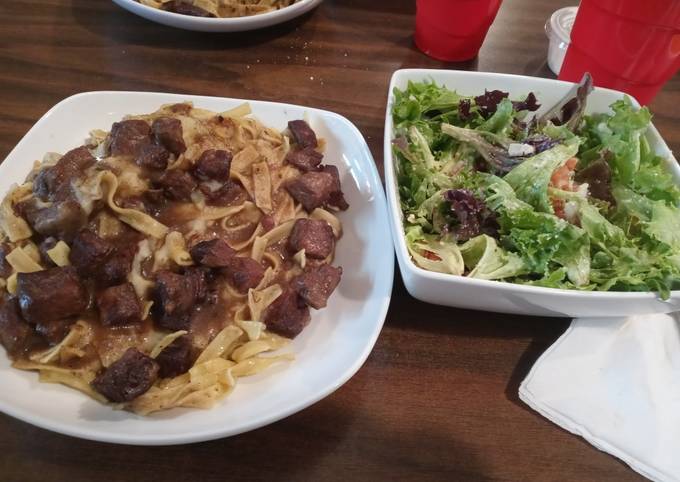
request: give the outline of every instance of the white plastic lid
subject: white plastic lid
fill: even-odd
[[[573,6],[571,7],[564,7],[554,12],[545,26],[546,32],[549,38],[553,37],[560,42],[566,44],[570,44],[570,36],[577,13],[578,7]]]

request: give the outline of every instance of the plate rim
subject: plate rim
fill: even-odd
[[[85,427],[75,427],[70,423],[64,423],[56,419],[33,414],[30,410],[0,400],[0,412],[37,427],[72,437],[101,442],[142,446],[164,446],[195,443],[229,437],[265,426],[293,415],[329,396],[351,379],[363,365],[372,351],[384,325],[391,300],[391,294],[394,282],[394,252],[390,249],[385,261],[386,272],[380,278],[385,280],[375,302],[377,315],[370,337],[366,341],[359,356],[342,371],[342,375],[337,377],[323,388],[280,411],[253,421],[226,428],[211,428],[199,432],[149,435],[138,433],[127,434],[111,433],[101,429]],[[62,99],[38,119],[3,160],[0,164],[0,176],[8,169],[6,161],[27,142],[31,133],[40,129],[52,113],[63,108],[70,102],[83,97],[95,97],[101,95],[125,95],[160,97],[167,96],[184,97],[190,101],[200,100],[238,102],[245,102],[283,109],[290,107],[316,113],[318,115],[335,119],[343,123],[352,133],[355,140],[360,140],[363,161],[368,161],[367,173],[376,205],[387,215],[387,203],[375,161],[365,139],[357,127],[348,119],[340,114],[322,109],[295,104],[249,99],[162,92],[126,91],[107,90],[81,92]],[[138,416],[138,422],[143,422],[147,417]],[[393,246],[392,236],[387,236],[389,243]]]
[[[235,32],[260,29],[279,24],[303,15],[321,4],[323,0],[300,0],[296,3],[278,10],[250,16],[223,18],[212,18],[196,17],[157,9],[140,3],[135,0],[112,0],[115,4],[129,12],[151,21],[172,27],[189,30],[209,32]]]

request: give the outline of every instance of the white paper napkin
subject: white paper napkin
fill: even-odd
[[[664,481],[680,481],[680,327],[678,314],[616,318],[575,319],[565,334],[541,356],[521,385],[519,391],[520,398],[532,408],[561,427],[584,438],[594,446],[621,459],[639,473],[653,480]]]

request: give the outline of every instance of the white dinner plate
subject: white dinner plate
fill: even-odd
[[[571,82],[507,74],[445,70],[405,69],[394,72],[390,83],[384,135],[384,167],[388,206],[397,259],[404,283],[410,294],[421,300],[442,305],[497,312],[544,316],[590,317],[623,316],[652,313],[664,313],[680,310],[680,291],[672,291],[669,300],[662,300],[655,292],[591,292],[541,287],[478,279],[428,271],[415,265],[407,250],[402,223],[403,219],[396,182],[392,149],[393,129],[391,110],[394,100],[394,88],[405,89],[409,81],[433,81],[463,95],[480,95],[486,90],[498,89],[509,93],[511,98],[519,98],[533,91],[545,109],[561,99],[573,87]],[[667,166],[676,181],[680,183],[680,167],[653,124],[645,133],[652,149],[667,160]],[[622,92],[596,87],[588,97],[586,113],[607,112],[610,104],[624,96]],[[634,106],[640,107],[635,99],[631,99]]]
[[[188,30],[210,32],[236,32],[254,30],[282,23],[302,15],[319,5],[323,0],[300,0],[294,4],[279,10],[245,17],[227,18],[203,18],[164,11],[141,4],[134,0],[113,0],[113,2],[125,9],[148,20],[172,27]]]
[[[64,386],[39,383],[37,373],[12,369],[4,351],[0,348],[0,411],[44,428],[69,435],[106,442],[146,445],[160,445],[196,442],[237,434],[275,421],[301,410],[328,395],[345,383],[361,366],[370,352],[382,327],[390,299],[393,280],[393,253],[384,195],[377,170],[366,142],[355,126],[342,116],[327,111],[279,103],[250,101],[253,115],[266,125],[282,130],[289,120],[306,118],[317,134],[327,141],[324,162],[337,165],[350,209],[340,214],[344,233],[337,245],[335,264],[344,268],[341,283],[329,300],[327,308],[312,312],[312,323],[286,348],[297,357],[290,363],[276,365],[256,376],[240,378],[234,391],[210,410],[176,409],[145,417],[122,411],[116,411]],[[188,101],[201,108],[223,111],[242,104],[243,100],[173,94],[130,92],[90,92],[69,97],[55,106],[36,123],[0,166],[0,195],[4,196],[12,183],[24,180],[34,161],[49,151],[64,152],[83,143],[91,129],[110,129],[112,123],[129,114],[153,113],[161,104]]]

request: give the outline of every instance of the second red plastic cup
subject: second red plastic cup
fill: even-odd
[[[489,28],[495,18],[501,4],[501,0],[417,0],[416,26],[414,38],[417,47],[427,55],[436,59],[446,61],[462,61],[472,59],[477,55]]]
[[[571,35],[571,42],[559,75],[560,80],[578,81],[586,70],[592,74],[595,85],[621,90],[635,97],[642,104],[648,104],[658,91],[680,68],[680,0],[581,0]]]

